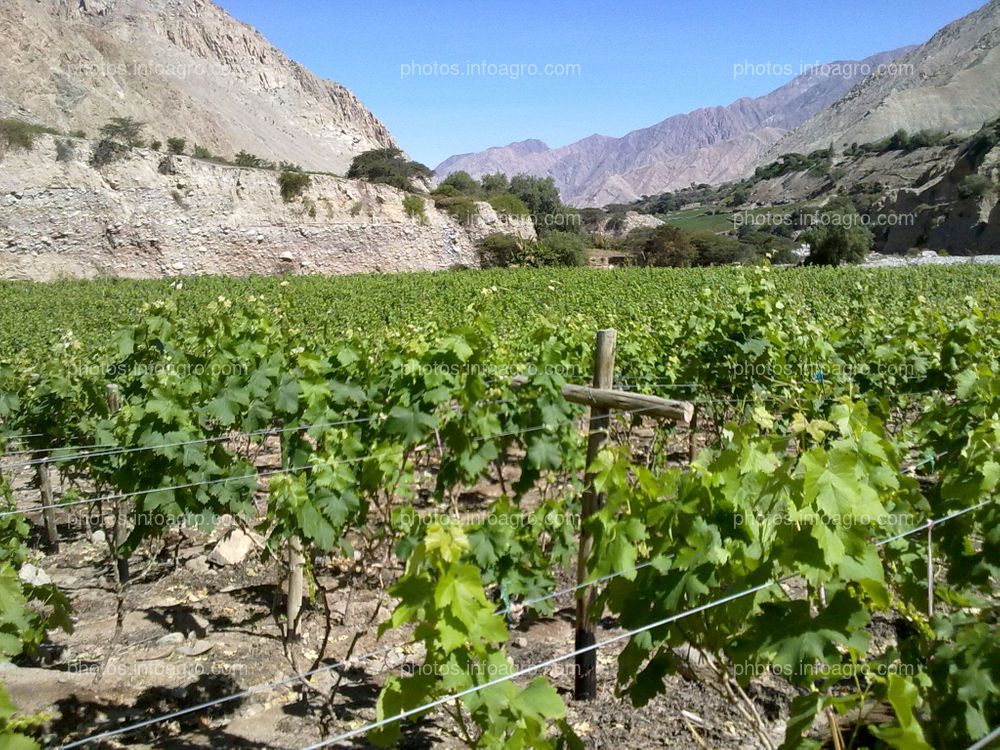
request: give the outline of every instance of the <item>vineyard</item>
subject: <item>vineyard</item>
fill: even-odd
[[[1000,726],[1000,356],[1000,277],[988,269],[956,267],[881,271],[802,269],[454,272],[434,275],[0,285],[0,660],[0,747],[577,747],[986,748]],[[596,331],[616,329],[612,386],[625,405],[600,422],[566,394],[594,380]],[[631,394],[689,405],[695,417],[663,418]],[[579,664],[596,662],[597,698],[579,696]],[[573,612],[594,612],[593,630],[581,640]],[[222,552],[244,543],[238,561]]]

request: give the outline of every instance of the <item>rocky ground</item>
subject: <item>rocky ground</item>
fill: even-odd
[[[969,264],[996,265],[1000,264],[1000,255],[984,255],[964,257],[960,256],[942,256],[933,251],[927,250],[915,255],[900,256],[871,253],[865,261],[864,266],[873,268],[933,265],[956,265]]]

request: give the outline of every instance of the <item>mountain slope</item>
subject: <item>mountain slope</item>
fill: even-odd
[[[833,142],[839,144],[866,143],[885,138],[901,128],[912,132],[927,129],[969,134],[1000,113],[1000,0],[992,0],[981,9],[945,27],[924,44],[898,60],[899,70],[878,71],[829,108],[823,111],[774,146],[764,161],[781,154],[793,152],[805,153]]]
[[[620,138],[595,135],[565,147],[550,149],[539,141],[526,141],[477,153],[450,157],[435,170],[439,178],[461,169],[475,176],[497,171],[554,177],[568,203],[585,206],[632,201],[640,196],[684,186],[694,182],[725,180],[740,176],[786,133],[838,99],[861,79],[866,67],[875,68],[910,51],[910,47],[874,56],[859,63],[842,62],[808,71],[770,94],[756,99],[743,98],[728,106],[707,108],[669,118],[648,128],[633,131]]]
[[[367,149],[396,145],[386,127],[344,86],[320,79],[282,53],[254,29],[239,22],[209,0],[1,0],[0,7],[0,114],[34,121],[66,131],[83,130],[92,136],[112,116],[130,116],[147,123],[147,136],[161,140],[177,135],[227,157],[243,149],[268,159],[292,161],[310,169],[345,173],[353,156]]]

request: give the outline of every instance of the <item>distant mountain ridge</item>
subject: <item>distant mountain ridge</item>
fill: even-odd
[[[992,0],[980,9],[944,27],[927,42],[897,59],[897,71],[877,71],[831,106],[826,108],[780,141],[765,155],[765,159],[792,152],[807,152],[834,142],[839,145],[872,142],[884,138],[902,128],[909,131],[938,130],[964,135],[970,134],[1000,114],[1000,0]]]
[[[111,116],[130,116],[146,123],[146,137],[162,140],[177,135],[227,157],[243,149],[269,160],[297,162],[308,169],[345,173],[353,156],[365,150],[397,145],[388,130],[349,90],[334,82],[322,80],[269,43],[258,31],[238,21],[209,0],[0,0],[0,116],[17,117],[67,131],[82,130],[93,136]]]
[[[461,169],[477,177],[490,172],[521,173],[554,177],[567,203],[579,206],[595,206],[632,201],[641,196],[686,186],[693,182],[723,181],[740,177],[789,131],[838,100],[862,79],[867,69],[875,69],[912,51],[912,46],[875,55],[861,61],[843,61],[813,68],[768,95],[754,99],[744,97],[727,106],[711,107],[672,117],[650,127],[631,132],[620,138],[596,135],[554,150],[537,140],[528,140],[481,152],[450,157],[435,169],[439,178]]]

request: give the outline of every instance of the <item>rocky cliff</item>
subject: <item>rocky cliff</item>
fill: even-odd
[[[225,157],[244,150],[273,161],[291,161],[313,170],[345,174],[353,156],[365,150],[396,145],[388,130],[350,91],[336,83],[320,79],[279,51],[254,29],[239,22],[208,0],[1,0],[0,11],[0,116],[17,117],[68,132],[82,130],[93,137],[111,117],[130,116],[146,123],[146,136],[164,141],[169,137],[183,137]]]
[[[531,239],[536,236],[530,220],[498,216],[488,204],[480,204],[478,218],[464,226],[424,199],[426,217],[412,216],[403,208],[405,193],[392,187],[316,174],[303,195],[290,203],[282,200],[277,171],[239,168],[136,148],[126,159],[97,170],[88,163],[93,142],[44,136],[31,151],[10,150],[0,158],[0,278],[46,280],[62,277],[161,277],[200,273],[236,275],[286,273],[339,273],[426,270],[478,265],[475,240],[497,230]]]

